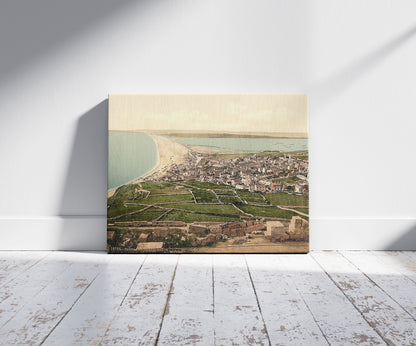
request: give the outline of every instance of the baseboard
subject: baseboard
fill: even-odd
[[[87,250],[106,250],[106,216],[60,216],[58,217],[20,218],[0,218],[0,250]]]
[[[337,218],[325,219],[312,219],[310,229],[310,250],[416,250],[416,219],[343,219]]]
[[[0,218],[0,250],[106,250],[106,216],[60,216],[58,217],[21,218]],[[310,250],[416,250],[416,219],[364,219],[319,218],[311,219]]]

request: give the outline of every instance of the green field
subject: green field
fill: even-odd
[[[157,218],[161,215],[167,211],[159,208],[152,207],[142,212],[131,215],[129,215],[122,217],[116,220],[121,222],[124,221],[151,221]]]
[[[297,209],[293,209],[301,212],[302,212],[306,214],[309,214],[309,209],[307,208],[295,208]]]
[[[149,190],[153,190],[170,188],[174,188],[175,186],[175,185],[171,183],[157,182],[142,182],[141,185],[143,189]]]
[[[241,220],[237,217],[227,216],[222,216],[206,214],[198,214],[190,213],[183,211],[173,211],[161,218],[161,221],[180,221],[188,223],[197,222],[231,222]]]
[[[124,201],[138,198],[143,197],[147,194],[141,191],[140,190],[140,185],[136,184],[128,184],[117,188],[113,196],[109,198],[108,199],[107,203],[110,207],[118,205],[122,205]]]
[[[214,189],[217,194],[218,195],[231,196],[235,196],[235,194],[233,190],[231,189]]]
[[[180,189],[171,188],[167,188],[165,189],[151,189],[147,191],[149,191],[151,195],[172,194],[188,194],[190,193],[189,190],[188,190],[184,188]]]
[[[196,199],[197,203],[219,203],[219,202],[215,195],[212,191],[199,189],[193,189],[192,191]]]
[[[185,186],[190,186],[203,189],[229,189],[233,188],[231,186],[214,184],[214,183],[205,182],[193,181],[185,181],[187,182],[179,183]]]
[[[140,210],[146,207],[147,206],[135,205],[126,205],[128,206],[121,205],[117,205],[110,208],[108,208],[107,213],[108,217],[110,218],[129,213],[135,211]]]
[[[231,205],[218,205],[220,204],[215,205],[209,204],[201,205],[193,203],[182,203],[184,204],[172,205],[160,205],[167,208],[182,209],[196,212],[201,213],[214,214],[223,215],[240,216],[245,215],[239,211]]]
[[[139,206],[130,206],[124,207],[124,201],[129,200],[133,200],[144,197],[146,194],[140,191],[140,186],[137,184],[128,184],[130,185],[125,185],[116,189],[115,193],[112,197],[108,198],[107,203],[108,206],[107,211],[108,217],[113,217],[125,214],[133,211],[143,209]]]
[[[291,219],[291,217],[297,215],[297,214],[290,211],[280,209],[276,207],[262,207],[247,205],[240,205],[239,208],[246,212],[258,217],[267,217],[282,218]]]
[[[223,189],[221,190],[215,190],[215,191],[217,194],[222,203],[226,204],[241,203],[241,201],[236,195],[233,189]]]
[[[261,193],[259,192],[250,192],[246,190],[238,190],[237,192],[240,196],[242,198],[248,202],[249,203],[267,204],[268,202],[263,198]]]
[[[266,199],[270,201],[273,205],[290,206],[308,206],[308,196],[293,195],[281,192],[276,192],[278,193],[266,193],[265,195]]]
[[[151,195],[147,198],[135,200],[139,203],[148,204],[162,203],[175,202],[180,202],[193,201],[193,199],[192,194],[188,193],[188,194],[167,195],[161,196],[153,196]]]
[[[228,204],[235,203],[241,203],[241,200],[237,197],[235,195],[233,196],[219,195],[219,197],[222,203]]]
[[[271,205],[294,206],[303,206],[299,211],[309,214],[308,203],[308,197],[283,193],[270,193],[250,192],[246,190],[237,190],[237,192],[248,204],[242,203],[232,187],[194,181],[169,183],[156,182],[143,182],[139,184],[128,184],[117,189],[115,194],[108,199],[108,217],[111,218],[127,214],[131,212],[142,210],[146,205],[157,204],[166,209],[152,207],[142,212],[120,217],[116,221],[151,221],[156,219],[169,209],[174,209],[163,217],[162,220],[183,221],[189,223],[201,221],[213,221],[230,222],[249,218],[234,207],[232,203],[245,212],[253,215],[257,218],[261,217],[268,218],[284,218],[288,219],[297,214],[290,211],[280,209]],[[223,204],[219,202],[212,190],[214,190]],[[254,204],[270,204],[270,206],[258,206]],[[194,194],[197,203],[195,203],[192,193]],[[181,189],[176,186],[187,186]],[[127,207],[123,204],[128,201]]]

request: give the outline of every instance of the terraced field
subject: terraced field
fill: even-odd
[[[124,205],[120,205],[110,208],[109,209],[107,214],[109,218],[117,217],[118,216],[123,215],[136,211],[144,209],[147,206],[137,205],[126,205],[122,204]]]
[[[124,216],[116,220],[121,222],[126,221],[149,221],[154,220],[161,216],[165,211],[165,210],[159,208],[153,207],[150,208],[143,211],[142,212]]]
[[[270,193],[250,192],[246,190],[235,190],[230,186],[194,181],[179,181],[174,183],[152,182],[144,182],[140,184],[130,184],[118,188],[113,196],[108,199],[108,216],[111,220],[124,221],[152,221],[156,220],[169,221],[182,221],[188,223],[203,221],[221,221],[226,222],[273,218],[282,218],[289,219],[293,216],[297,215],[296,210],[284,210],[275,206],[303,206],[298,211],[308,213],[308,197],[281,193]]]
[[[275,193],[266,193],[265,195],[266,199],[272,203],[273,205],[290,206],[303,206],[307,207],[308,205],[308,198],[307,196],[303,196],[295,195],[279,192]]]
[[[269,204],[268,203],[260,192],[251,192],[244,190],[238,190],[238,193],[240,197],[249,203],[265,204]]]
[[[182,210],[194,212],[199,213],[213,214],[220,215],[243,216],[244,214],[238,211],[235,207],[231,205],[211,204],[205,204],[201,205],[194,203],[185,203],[174,206],[175,210]],[[160,205],[169,208],[173,205]]]
[[[218,199],[212,191],[203,189],[193,189],[192,191],[196,199],[197,203],[219,203]]]
[[[297,214],[293,212],[287,210],[283,210],[278,208],[274,206],[266,207],[261,207],[249,205],[241,205],[240,208],[241,209],[246,212],[259,217],[282,218],[290,219],[292,216],[296,216]]]
[[[192,213],[184,211],[174,210],[163,217],[160,221],[182,221],[187,223],[198,222],[231,222],[240,220],[238,216],[232,216],[216,215],[208,214]]]
[[[158,195],[154,195],[150,194],[149,197],[139,200],[137,200],[137,202],[150,205],[155,204],[163,203],[176,202],[189,202],[193,201],[193,197],[191,193],[189,192],[186,194],[174,194]]]

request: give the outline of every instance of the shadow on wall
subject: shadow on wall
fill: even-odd
[[[84,114],[79,118],[62,194],[58,215],[64,218],[57,241],[57,248],[71,250],[104,250],[106,245],[106,227],[107,169],[108,123],[108,99],[102,101]]]
[[[309,112],[309,118],[311,123],[313,120],[313,116],[317,116],[321,110],[335,99],[344,93],[351,87],[359,81],[361,77],[368,73],[393,54],[405,44],[414,39],[416,35],[416,25],[414,25],[364,56],[348,64],[343,68],[330,75],[329,77],[305,88],[308,94]],[[383,248],[383,250],[416,250],[416,225],[413,225],[401,236]],[[313,162],[314,152],[310,150],[310,157]],[[313,139],[313,132],[309,134],[309,140]]]
[[[384,248],[384,250],[413,250],[413,252],[416,248],[416,224],[415,224],[406,230],[402,236],[394,240],[394,241]]]
[[[84,114],[79,118],[64,186],[62,196],[60,208],[58,212],[59,216],[102,216],[106,214],[107,169],[108,121],[108,99],[102,101]]]
[[[416,26],[412,26],[412,27],[356,61],[354,61],[342,69],[338,71],[319,83],[310,86],[306,88],[310,98],[314,113],[332,101],[360,79],[363,75],[367,74],[371,71],[392,54],[393,54],[402,46],[415,36],[416,32]]]
[[[0,14],[0,42],[2,42],[2,51],[0,69],[0,80],[12,74],[27,64],[33,64],[33,60],[40,60],[57,47],[65,45],[70,39],[83,34],[89,29],[115,15],[120,11],[124,10],[126,6],[135,2],[135,0],[114,1],[110,0],[91,0],[87,2],[80,0],[47,0],[27,1],[18,0],[2,2]]]

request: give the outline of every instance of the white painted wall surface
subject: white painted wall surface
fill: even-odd
[[[416,249],[416,181],[415,177],[416,119],[416,3],[412,0],[350,0],[252,0],[171,1],[99,0],[1,0],[0,25],[0,249],[105,249],[107,110],[107,93],[308,93],[310,127],[311,249]]]

